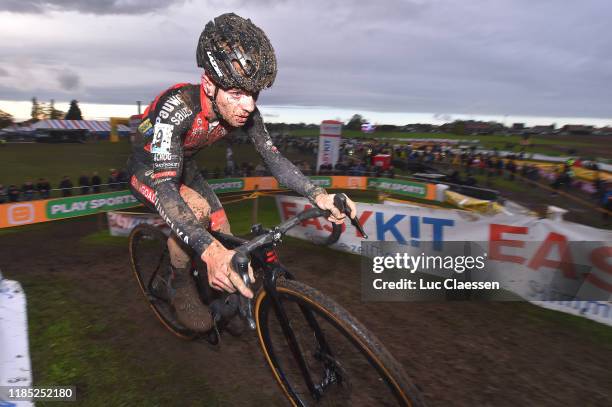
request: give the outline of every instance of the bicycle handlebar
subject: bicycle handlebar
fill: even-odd
[[[247,287],[250,287],[250,278],[248,274],[249,254],[258,248],[265,245],[280,241],[283,235],[289,230],[303,221],[321,216],[327,218],[331,215],[331,211],[318,208],[310,208],[281,223],[273,229],[245,243],[234,249],[236,252],[232,259],[232,267],[240,276]],[[251,330],[255,330],[256,326],[253,316],[253,311],[252,300],[240,295],[239,308],[240,315],[246,319]],[[341,212],[350,217],[350,213],[346,200],[347,198],[345,194],[335,194],[334,199],[334,204]],[[331,234],[321,243],[327,245],[337,242],[342,232],[342,225],[333,223]],[[367,235],[356,217],[350,219],[352,224],[360,232],[364,239],[367,239]]]

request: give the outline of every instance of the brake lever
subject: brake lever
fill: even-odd
[[[246,287],[251,288],[250,279],[248,272],[249,259],[242,252],[237,251],[232,260],[232,267],[239,275],[242,279]],[[241,317],[246,319],[248,325],[251,330],[255,330],[256,326],[253,314],[253,304],[252,300],[239,294],[239,312]]]
[[[353,218],[350,217],[350,211],[347,204],[347,197],[344,193],[334,194],[334,206],[335,206],[350,219],[351,223],[359,232],[363,237],[363,238],[367,240],[368,236],[356,216]]]

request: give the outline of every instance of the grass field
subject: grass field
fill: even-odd
[[[0,147],[0,184],[6,186],[14,184],[20,187],[25,181],[30,180],[35,183],[42,177],[46,177],[51,184],[52,188],[57,188],[61,179],[65,175],[69,176],[76,187],[79,176],[84,173],[91,177],[93,172],[97,171],[105,184],[110,174],[110,169],[124,169],[132,148],[126,139],[118,143],[112,143],[105,141],[95,143],[75,144],[10,143]],[[226,143],[218,143],[198,153],[196,157],[200,168],[206,168],[211,171],[218,167],[221,171],[225,167],[226,161],[225,157]],[[259,156],[251,144],[240,144],[232,146],[235,163],[252,162],[255,166],[259,161]],[[296,154],[290,154],[289,158],[293,160],[300,160],[310,158]]]
[[[7,186],[13,183],[19,187],[28,179],[35,183],[41,177],[45,177],[50,181],[52,188],[57,188],[61,179],[65,175],[69,176],[76,187],[79,176],[84,173],[90,176],[95,171],[99,173],[103,182],[107,181],[111,168],[118,169],[125,168],[126,162],[132,148],[126,139],[118,143],[103,141],[94,143],[72,144],[8,143],[0,148],[0,184]],[[557,155],[567,154],[568,149],[574,149],[588,157],[597,157],[612,158],[612,139],[592,136],[586,139],[580,140],[564,137],[539,137],[532,139],[534,146],[528,147],[526,151]],[[483,136],[461,136],[449,134],[410,133],[392,132],[379,132],[373,134],[377,139],[394,138],[439,138],[477,140],[486,148],[519,151],[520,137],[499,135]],[[218,143],[199,152],[196,158],[201,168],[206,168],[210,171],[224,168],[226,143]],[[251,144],[233,145],[235,163],[251,162],[255,165],[261,160]],[[315,160],[312,156],[301,155],[292,151],[286,155],[291,161],[304,160]],[[291,133],[296,136],[318,136],[318,130],[298,130]],[[364,138],[364,134],[357,131],[344,130],[344,136],[351,138]]]

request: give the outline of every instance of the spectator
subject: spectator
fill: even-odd
[[[502,159],[498,157],[496,162],[497,174],[498,176],[502,176],[503,175],[504,163],[503,159]]]
[[[255,175],[258,176],[265,176],[266,174],[266,170],[264,165],[260,162],[255,168]]]
[[[509,159],[507,163],[506,168],[509,173],[509,180],[514,181],[517,168],[517,167],[513,159]]]
[[[251,177],[253,175],[255,168],[255,167],[252,162],[249,162],[247,165],[246,170],[247,168],[247,177]]]
[[[39,178],[38,182],[36,185],[36,189],[38,192],[40,199],[47,199],[50,197],[50,193],[51,187],[48,181],[44,178]]]
[[[127,173],[125,169],[122,169],[118,172],[117,177],[117,183],[118,181],[117,189],[126,189],[127,187],[128,177]]]
[[[602,189],[602,193],[601,204],[602,208],[608,211],[612,212],[612,182],[608,181],[603,185]],[[604,212],[604,217],[607,219],[609,215],[608,214],[607,212]]]
[[[4,185],[0,184],[0,204],[4,203],[8,200],[7,191]]]
[[[23,200],[26,201],[31,201],[33,198],[35,189],[33,183],[30,181],[26,181],[22,187],[23,196]]]
[[[208,169],[205,167],[204,166],[201,170],[201,174],[204,179],[207,179],[209,176]]]
[[[478,164],[479,172],[481,175],[485,173],[485,170],[487,165],[486,158],[482,157],[481,157]]]
[[[108,178],[107,184],[108,184],[110,190],[117,190],[118,188],[118,171],[115,169],[110,169],[110,174]]]
[[[226,166],[228,170],[229,168],[229,174],[233,174],[234,170],[234,166],[235,166],[233,158],[233,153],[232,149],[229,145],[226,149]]]
[[[474,176],[470,173],[467,173],[467,175],[464,185],[473,187],[477,185],[477,181]]]
[[[101,178],[98,174],[98,172],[93,172],[93,175],[91,179],[92,189],[93,193],[100,193],[101,191],[101,186],[102,182]]]
[[[90,182],[89,178],[86,174],[82,174],[79,178],[79,185],[81,188],[81,194],[84,195],[89,193],[90,186]]]
[[[20,191],[17,187],[17,186],[13,184],[9,186],[8,191],[8,198],[9,202],[18,202],[19,200],[20,195]]]
[[[59,185],[59,189],[60,188],[62,192],[62,196],[65,197],[72,196],[72,189],[73,185],[68,176],[64,176],[61,181]]]

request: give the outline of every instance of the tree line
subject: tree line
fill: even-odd
[[[24,123],[31,124],[41,120],[49,119],[78,120],[83,120],[82,113],[77,100],[72,100],[67,113],[55,108],[55,101],[52,98],[49,103],[40,103],[35,96],[32,99],[31,118]],[[0,129],[13,125],[15,122],[14,117],[10,114],[4,111],[0,110]]]

